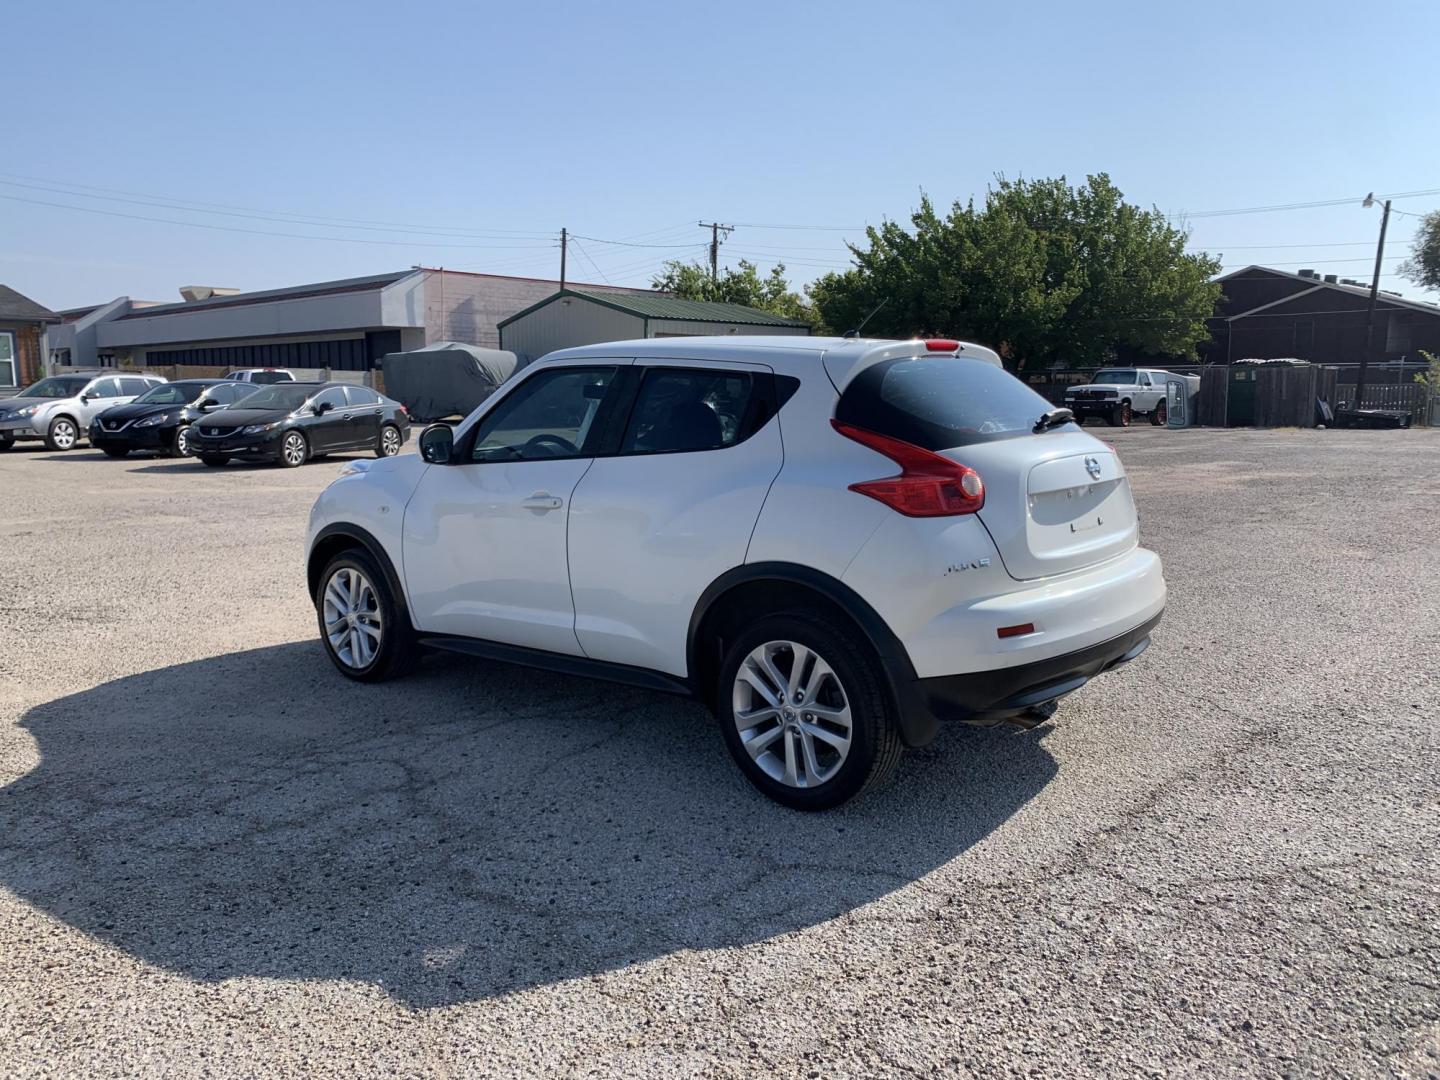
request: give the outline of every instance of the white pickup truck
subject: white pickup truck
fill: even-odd
[[[1115,368],[1098,370],[1091,383],[1067,388],[1065,404],[1082,424],[1089,417],[1102,417],[1110,425],[1129,426],[1133,414],[1148,414],[1153,425],[1163,425],[1166,421],[1166,381],[1172,377],[1170,372],[1158,369]]]

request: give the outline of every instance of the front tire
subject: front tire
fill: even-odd
[[[1112,426],[1129,427],[1133,416],[1131,406],[1129,402],[1123,402],[1112,409],[1107,421]]]
[[[45,437],[45,445],[49,450],[63,452],[73,449],[78,441],[79,437],[78,429],[74,421],[67,417],[54,418],[50,424]]]
[[[8,435],[0,435],[0,452],[8,451],[13,448],[15,441],[14,436]]]
[[[321,640],[333,664],[343,675],[360,682],[379,682],[401,675],[412,666],[418,651],[414,635],[400,597],[391,589],[388,579],[369,553],[356,547],[338,554],[325,567],[314,599]]]
[[[898,764],[903,750],[895,706],[884,688],[878,657],[856,632],[817,612],[795,611],[765,617],[734,639],[721,666],[716,702],[725,743],[743,774],[759,791],[785,806],[806,811],[830,809],[885,781]]]
[[[278,454],[278,461],[281,466],[288,468],[294,468],[303,464],[309,456],[309,450],[308,443],[304,435],[298,431],[290,431],[283,436]]]

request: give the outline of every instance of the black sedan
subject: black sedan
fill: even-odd
[[[259,387],[236,405],[212,414],[190,428],[189,450],[208,466],[221,466],[231,459],[272,461],[286,467],[295,467],[310,459],[334,452],[368,450],[383,458],[397,454],[410,434],[409,416],[404,407],[368,388],[344,384],[289,382]]]
[[[203,417],[255,392],[256,387],[220,380],[182,380],[159,385],[128,404],[115,406],[99,413],[92,422],[88,433],[89,443],[111,457],[121,458],[134,450],[152,450],[177,456],[186,456],[190,453],[189,438],[192,425]]]

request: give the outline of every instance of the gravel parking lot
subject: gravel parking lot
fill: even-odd
[[[642,1076],[1062,1075],[1433,1076],[1440,1072],[1440,432],[1170,431],[1094,429],[1121,448],[1138,494],[1145,542],[1165,557],[1171,606],[1146,656],[1067,699],[1053,724],[1031,732],[957,729],[904,761],[897,783],[838,812],[808,817],[771,805],[745,785],[703,709],[684,700],[456,657],[434,657],[410,680],[363,688],[336,675],[318,646],[302,573],[305,512],[336,464],[285,470],[23,449],[0,455],[0,612],[0,1075],[509,1075]]]

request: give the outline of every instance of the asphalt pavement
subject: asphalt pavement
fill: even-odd
[[[1100,429],[1128,463],[1146,542],[1164,556],[1171,604],[1147,654],[1064,701],[1053,723],[1033,731],[954,729],[904,760],[895,783],[834,813],[804,816],[768,803],[743,782],[707,713],[686,700],[458,657],[431,657],[414,677],[372,688],[342,680],[321,652],[302,574],[308,504],[337,471],[334,460],[289,470],[18,448],[0,459],[0,1076],[343,1076],[1440,1076],[1440,433]]]

